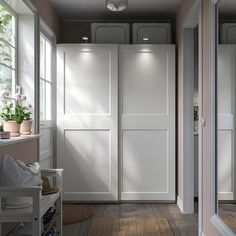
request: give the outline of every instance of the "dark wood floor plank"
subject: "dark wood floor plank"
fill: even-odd
[[[176,204],[167,204],[167,206],[171,215],[172,214],[178,215],[179,214],[180,216],[181,212],[179,208]]]
[[[104,218],[120,219],[118,218],[120,218],[120,204],[107,204],[106,206],[105,204],[104,211]]]
[[[79,228],[77,229],[76,236],[87,236],[91,225],[92,223],[92,219],[88,219],[90,220],[87,220],[79,224]],[[63,234],[65,236],[67,236],[67,235]],[[70,236],[69,234],[68,236],[69,236]]]
[[[197,220],[197,216],[193,215],[172,215],[172,216],[179,231],[181,236],[197,236],[198,234]]]
[[[219,207],[218,214],[220,217],[229,228],[235,233],[236,233],[236,204],[232,203],[219,203]]]
[[[155,228],[154,219],[166,219],[171,228],[172,236],[198,236],[197,232],[198,228],[197,223],[197,214],[189,215],[182,215],[177,205],[175,204],[86,204],[83,206],[92,208],[93,213],[93,217],[90,219],[79,224],[64,227],[64,236],[135,236],[161,236],[160,227]],[[139,220],[145,219],[146,223],[142,227]],[[125,227],[127,231],[127,223],[129,232],[125,232]]]

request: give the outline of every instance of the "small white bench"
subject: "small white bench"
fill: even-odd
[[[55,222],[58,235],[62,236],[62,177],[63,169],[49,169],[47,170],[41,170],[41,174],[47,176],[52,177],[50,176],[55,176],[56,181],[55,185],[61,190],[59,192],[52,194],[41,196],[41,187],[28,187],[24,188],[8,187],[0,187],[0,236],[1,236],[1,223],[6,222],[32,222],[32,236],[39,236],[47,233],[42,234],[41,229],[41,219],[43,215],[47,212],[50,207],[56,205],[56,215],[53,219],[48,229],[49,230]],[[5,197],[32,197],[33,201],[33,205],[25,208],[17,209],[1,209],[1,199]]]

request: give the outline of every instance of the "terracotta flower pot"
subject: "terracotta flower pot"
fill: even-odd
[[[20,136],[20,124],[17,124],[16,121],[4,121],[3,123],[3,127],[4,131],[6,131],[10,132],[10,136],[12,137],[16,137]]]
[[[32,121],[31,119],[29,120],[23,120],[23,121],[20,126],[20,133],[23,135],[30,135],[31,133]]]

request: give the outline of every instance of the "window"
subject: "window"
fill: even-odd
[[[16,16],[14,12],[5,5],[4,5],[0,3],[0,91],[5,90],[11,91],[13,95],[15,93],[16,75],[16,37],[17,39],[16,30]]]
[[[50,121],[52,118],[52,66],[52,44],[42,32],[40,35],[40,120],[43,121]]]

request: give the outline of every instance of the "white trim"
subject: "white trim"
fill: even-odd
[[[198,138],[198,234],[199,236],[204,235],[203,230],[203,147],[202,149],[203,143],[203,128],[199,123],[198,133],[199,131]],[[202,34],[203,36],[202,27],[202,21],[203,23],[202,14],[203,11],[202,6],[202,0],[199,0],[199,22],[198,29],[199,27],[198,33],[199,31],[198,37],[199,59],[198,65],[199,67],[199,73],[198,71],[199,77],[198,85],[199,91],[199,118],[204,116],[203,115],[203,67],[202,63],[203,53],[203,41]]]
[[[183,203],[182,199],[178,196],[177,197],[177,205],[182,213],[183,213]]]
[[[199,117],[203,117],[202,111],[203,101],[203,94],[202,89],[203,84],[202,80],[203,76],[202,65],[202,54],[203,56],[202,47],[202,0],[195,0],[194,4],[186,18],[183,23],[183,27],[189,28],[192,23],[192,25],[197,22],[193,17],[197,17],[195,12],[198,12],[198,43],[199,53],[198,51],[199,61],[198,65],[199,73],[199,106]],[[199,129],[198,142],[199,146],[198,167],[198,235],[200,236],[204,236],[203,229],[203,159],[202,138],[202,134],[203,136],[202,130],[203,126],[199,125]],[[178,198],[177,203],[183,213],[183,204],[181,204],[182,200]],[[194,11],[191,17],[191,11],[193,10]],[[187,18],[188,20],[190,22],[187,22]]]
[[[226,225],[218,215],[214,215],[211,219],[211,221],[216,227],[220,232],[222,235],[227,236],[235,236],[235,233],[229,229]]]
[[[211,46],[210,49],[210,72],[209,76],[210,80],[210,112],[209,116],[210,122],[209,128],[210,138],[210,188],[209,200],[210,206],[210,217],[213,217],[216,213],[217,212],[216,205],[217,200],[216,187],[216,165],[215,146],[216,148],[215,137],[216,133],[215,132],[215,123],[216,125],[215,114],[216,110],[215,109],[215,102],[216,96],[215,91],[216,85],[215,81],[216,73],[216,64],[215,60],[216,56],[216,37],[215,39],[216,33],[215,27],[216,22],[215,19],[216,15],[215,12],[215,8],[216,0],[212,0],[211,9],[210,16],[211,14],[210,31],[211,29],[209,40]]]
[[[52,45],[52,50],[51,61],[52,65],[51,72],[51,89],[52,87],[51,96],[51,106],[52,110],[51,117],[51,121],[41,121],[39,118],[40,122],[40,128],[44,128],[46,126],[50,126],[51,124],[52,130],[53,141],[52,143],[53,147],[52,148],[53,155],[52,153],[53,159],[53,167],[56,167],[57,165],[56,155],[57,149],[56,150],[57,145],[56,134],[57,130],[56,117],[57,112],[56,109],[57,100],[56,77],[56,37],[54,33],[44,20],[40,17],[40,31],[39,36],[41,32],[51,43]],[[40,86],[39,84],[39,88],[40,90]]]
[[[1,139],[0,142],[0,147],[13,144],[19,143],[32,140],[38,139],[42,136],[39,134],[35,134],[31,135],[28,135],[16,137],[12,137],[9,139]]]
[[[194,157],[193,155],[194,151],[193,120],[193,81],[189,81],[189,78],[193,78],[194,71],[193,60],[193,52],[190,51],[194,48],[193,41],[193,36],[194,32],[193,30],[198,24],[199,28],[199,48],[200,50],[202,45],[201,34],[201,0],[195,0],[194,4],[185,18],[183,22],[182,30],[183,36],[183,48],[184,60],[183,64],[184,82],[184,99],[183,97],[184,103],[184,120],[185,126],[183,131],[184,135],[183,154],[183,198],[182,209],[184,214],[194,213],[194,175],[193,177],[194,169]],[[201,84],[202,75],[201,64],[201,53],[199,53],[199,84]],[[201,195],[201,177],[199,174],[199,189]],[[199,161],[199,169],[201,169],[201,161]],[[201,107],[201,102],[198,106]],[[199,155],[201,153],[199,150]],[[199,200],[201,197],[199,195]],[[191,52],[191,55],[188,54]]]

